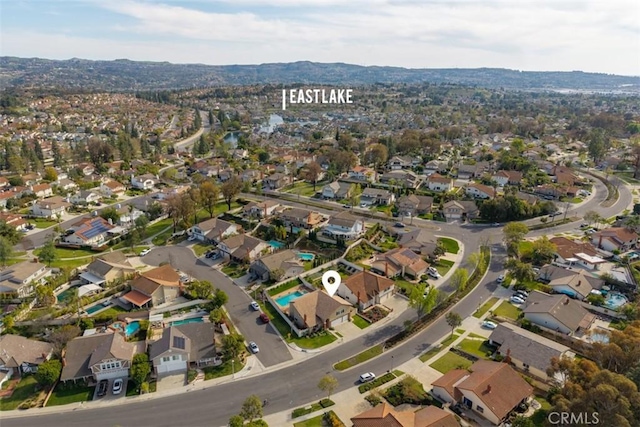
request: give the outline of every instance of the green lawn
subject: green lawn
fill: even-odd
[[[460,250],[458,242],[456,240],[449,238],[438,238],[438,242],[441,243],[447,253],[457,254]]]
[[[225,266],[221,268],[221,271],[228,276],[232,278],[237,278],[241,277],[247,273],[247,266],[242,266],[235,264],[231,264]]]
[[[169,218],[167,218],[150,225],[146,228],[145,233],[145,238],[148,238],[154,236],[154,235],[159,233],[167,228],[172,226],[172,220]]]
[[[78,249],[64,248],[56,247],[55,251],[59,259],[64,260],[64,259],[73,258],[93,256],[100,254],[98,252],[86,249]],[[38,256],[40,250],[35,250],[34,255]]]
[[[197,243],[192,246],[192,248],[198,257],[202,256],[203,255],[213,247],[210,245],[205,244],[201,243]]]
[[[23,377],[14,390],[12,396],[0,399],[0,410],[14,410],[25,400],[35,395],[35,390],[37,383],[33,375],[30,375]]]
[[[119,306],[113,306],[103,311],[100,311],[100,312],[96,314],[100,317],[116,317],[118,314],[123,313],[128,311],[124,309]]]
[[[410,282],[403,279],[396,279],[395,282],[396,287],[400,288],[400,289],[404,290],[404,293],[408,295],[413,287],[415,286],[415,284]]]
[[[235,358],[233,365],[230,360],[227,360],[218,366],[211,366],[203,368],[205,375],[205,380],[208,380],[225,376],[231,375],[235,372],[239,372],[244,366],[244,364],[239,358]]]
[[[55,261],[51,263],[50,267],[57,268],[68,268],[73,269],[91,263],[92,259],[88,257],[84,258],[74,259],[62,259]]]
[[[172,236],[173,232],[173,228],[169,228],[152,238],[152,243],[157,246],[162,246],[166,245],[169,239]]]
[[[54,220],[50,220],[37,218],[31,218],[33,219],[28,219],[28,222],[30,222],[34,224],[36,228],[41,229],[45,229],[54,226],[58,224],[58,222]]]
[[[461,335],[455,334],[453,335],[449,335],[442,343],[435,347],[429,350],[418,358],[424,363],[430,359],[446,347],[453,343]]]
[[[521,311],[521,310],[516,307],[508,301],[503,301],[498,308],[494,311],[494,315],[512,319],[517,320]]]
[[[237,208],[241,206],[240,204],[235,201],[232,201],[230,210],[225,202],[220,202],[215,205],[214,210],[214,218],[218,215]],[[199,223],[212,218],[210,214],[206,209],[201,209],[197,214],[197,222]]]
[[[350,358],[337,363],[334,366],[334,368],[341,371],[365,362],[378,355],[382,354],[383,350],[382,344],[379,344],[364,351]]]
[[[305,182],[296,182],[292,187],[284,192],[296,195],[299,194],[302,196],[311,197],[317,192],[321,190],[324,184],[319,182],[316,185],[316,190],[313,189],[313,184]]]
[[[323,427],[325,426],[324,419],[324,414],[322,414],[305,421],[298,422],[293,424],[294,427]]]
[[[454,369],[466,369],[470,367],[473,362],[453,352],[449,352],[431,364],[429,365],[433,368],[444,374]]]
[[[302,283],[298,280],[298,279],[294,279],[290,281],[276,287],[268,290],[268,295],[273,296],[286,291]]]
[[[294,343],[299,347],[305,349],[315,349],[329,344],[335,341],[337,337],[327,330],[324,334],[317,335],[314,337],[299,337],[301,338],[293,337],[290,340],[290,342]]]
[[[70,403],[88,401],[92,400],[95,387],[88,387],[83,384],[78,384],[68,383],[70,384],[59,383],[53,392],[46,406],[66,405]]]
[[[371,324],[360,316],[359,315],[355,315],[353,318],[353,322],[358,328],[363,329],[364,329],[371,325]]]
[[[481,318],[498,300],[498,298],[496,297],[492,297],[479,308],[473,315],[473,316],[477,318]]]
[[[451,268],[454,264],[454,262],[449,260],[441,259],[440,259],[436,262],[435,267],[436,269],[441,276],[444,276]]]
[[[492,353],[494,350],[494,348],[488,345],[486,341],[478,339],[464,339],[459,345],[460,348],[466,352],[485,359],[488,357],[488,353]]]

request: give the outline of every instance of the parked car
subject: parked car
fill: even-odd
[[[364,383],[372,381],[376,378],[375,374],[371,372],[368,372],[361,375],[360,374],[359,381],[362,383]]]
[[[394,225],[394,227],[399,228],[405,228],[405,224],[401,222],[396,222]]]
[[[253,300],[250,304],[251,308],[256,311],[260,311],[260,307],[258,303],[254,301]]]
[[[120,394],[122,392],[123,384],[123,380],[119,378],[114,381],[112,391],[113,394],[116,395]]]
[[[344,204],[343,207],[348,209],[352,208],[352,205],[348,204]]]
[[[525,290],[518,290],[515,292],[523,295],[526,297],[528,297],[529,293]]]
[[[561,211],[557,211],[549,214],[550,217],[554,217],[557,216],[562,215],[562,212]]]
[[[484,328],[489,329],[495,329],[497,328],[497,324],[495,322],[489,321],[484,321],[481,326]]]
[[[252,353],[255,354],[259,352],[259,348],[257,344],[255,342],[251,341],[249,344],[249,348]]]
[[[270,322],[270,320],[267,314],[265,313],[261,313],[259,317],[264,324],[265,322],[265,324]]]
[[[97,395],[98,397],[102,397],[106,395],[108,387],[108,380],[104,379],[99,382]]]
[[[513,295],[510,299],[511,302],[515,304],[524,304],[525,301],[521,298],[517,296]]]
[[[519,292],[516,292],[514,295],[514,296],[519,298],[523,300],[526,300],[527,296],[527,295],[524,294]]]
[[[501,274],[497,279],[497,283],[501,283],[504,282],[505,278],[505,274]]]
[[[147,249],[142,250],[139,254],[139,256],[144,256],[148,254],[149,252],[150,254],[151,249],[149,248]]]
[[[192,235],[188,237],[188,241],[193,241],[197,239],[195,238],[197,238],[195,234],[192,234]]]
[[[438,279],[442,277],[437,270],[433,269],[433,271],[431,266],[427,272],[427,273],[429,276],[435,279]]]
[[[495,222],[491,224],[493,225],[491,226],[497,227],[501,226],[501,224],[497,222]]]
[[[580,224],[580,228],[583,229],[589,227],[589,224],[585,222],[585,223]]]

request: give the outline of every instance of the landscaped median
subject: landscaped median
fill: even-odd
[[[316,403],[311,404],[311,405],[299,408],[294,409],[292,413],[292,418],[296,418],[318,411],[336,404],[333,401],[327,398],[325,398]]]
[[[402,376],[405,373],[399,370],[394,370],[393,372],[389,373],[377,378],[370,382],[360,385],[358,389],[361,394],[371,390]]]
[[[365,362],[383,353],[383,344],[378,344],[350,358],[337,363],[334,366],[335,369],[341,371],[345,370],[357,365]]]

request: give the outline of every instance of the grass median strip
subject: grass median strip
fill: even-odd
[[[442,343],[435,347],[431,349],[419,357],[419,358],[423,363],[427,361],[455,341],[459,337],[458,333],[447,337]]]
[[[378,344],[350,358],[337,363],[334,366],[335,369],[341,371],[348,369],[357,365],[365,362],[383,353],[383,348],[382,344]]]
[[[496,297],[492,297],[476,311],[473,315],[473,316],[477,318],[481,318],[498,300],[498,298]]]
[[[361,394],[371,390],[389,382],[398,377],[404,374],[404,372],[395,369],[392,373],[388,373],[380,377],[379,377],[372,381],[364,384],[361,384],[358,388]]]
[[[292,414],[292,418],[297,418],[320,410],[332,406],[336,404],[332,400],[325,398],[316,403],[314,403],[308,406],[299,408],[293,410]]]

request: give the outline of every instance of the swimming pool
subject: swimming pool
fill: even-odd
[[[72,287],[67,289],[62,292],[56,297],[58,302],[58,303],[63,302],[68,299],[72,297],[75,291],[75,287]]]
[[[138,332],[140,328],[140,324],[139,321],[133,321],[126,325],[125,329],[125,333],[127,337],[128,337]]]
[[[628,302],[627,298],[623,295],[619,293],[615,292],[611,292],[607,294],[604,304],[605,307],[610,309],[615,310],[624,305]]]
[[[301,296],[305,295],[305,292],[297,291],[296,292],[280,297],[276,299],[277,304],[283,307],[287,307],[291,301],[301,297]]]
[[[85,310],[86,313],[90,315],[95,313],[96,312],[105,308],[105,306],[101,304],[97,304],[93,306],[86,309]]]
[[[267,242],[273,247],[277,249],[281,249],[285,247],[285,244],[281,242],[275,240],[271,240]]]
[[[175,321],[170,322],[170,325],[173,326],[177,326],[185,324],[194,323],[201,323],[203,322],[203,318],[193,318],[189,319],[186,319]]]
[[[297,255],[299,258],[305,261],[312,261],[315,257],[315,255],[311,253],[299,252]]]

